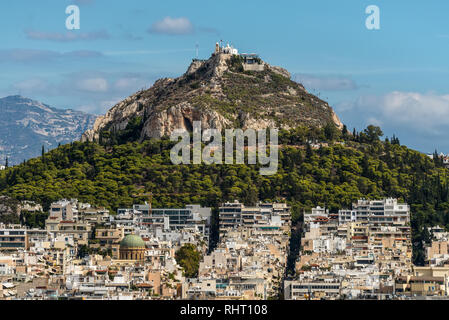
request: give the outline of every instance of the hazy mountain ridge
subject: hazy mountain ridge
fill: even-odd
[[[19,163],[23,161],[40,155],[43,144],[47,150],[55,148],[60,144],[68,143],[79,139],[82,134],[92,126],[95,120],[96,116],[73,110],[62,110],[51,107],[40,102],[36,101],[20,96],[11,96],[0,99],[0,164],[4,164],[5,159],[7,156],[10,165]]]

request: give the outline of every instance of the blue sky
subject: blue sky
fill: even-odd
[[[149,1],[139,0],[117,1],[93,0],[17,0],[0,2],[0,97],[18,94],[38,100],[58,108],[71,108],[101,115],[117,102],[140,89],[148,87],[159,77],[174,77],[184,73],[195,54],[195,44],[199,45],[201,58],[209,57],[217,40],[231,41],[241,52],[258,52],[267,63],[284,67],[292,73],[292,77],[301,82],[313,93],[318,94],[332,105],[342,120],[350,128],[364,129],[369,123],[380,125],[387,136],[398,135],[403,143],[424,152],[431,152],[435,149],[449,154],[449,141],[446,137],[449,124],[449,2],[444,0],[422,1],[347,0],[287,1]],[[70,31],[66,29],[66,7],[72,4],[78,5],[81,13],[81,29]],[[365,7],[376,4],[380,9],[380,30],[367,30]]]

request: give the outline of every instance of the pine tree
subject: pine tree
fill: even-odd
[[[45,151],[44,145],[42,145],[42,152],[41,150],[42,158],[42,163],[45,164],[46,164]]]
[[[369,159],[367,154],[364,154],[363,158],[362,159],[361,165],[362,169],[362,174],[363,176],[368,178],[370,177],[369,170]]]
[[[389,141],[388,138],[387,138],[385,142],[385,146],[384,148],[385,152],[385,156],[384,158],[386,163],[388,167],[391,167],[393,165],[393,161],[390,153],[391,149],[391,146]]]
[[[343,125],[342,134],[343,139],[346,140],[348,136],[348,132],[347,127],[346,125]]]
[[[311,147],[310,143],[307,143],[306,148],[306,158],[308,159],[312,157],[313,153],[313,151]]]
[[[391,144],[398,145],[400,145],[400,142],[398,138],[393,134],[393,136],[391,140]]]

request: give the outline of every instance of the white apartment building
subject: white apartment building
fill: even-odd
[[[309,212],[304,212],[304,223],[309,224],[317,221],[324,218],[325,219],[329,219],[329,210],[324,207],[317,206],[316,208],[311,208],[313,209]]]
[[[27,234],[27,230],[20,225],[8,225],[0,224],[0,251],[6,251],[25,250],[29,248],[29,243]]]
[[[165,231],[178,231],[190,228],[194,228],[195,229],[206,237],[208,237],[210,233],[211,218],[212,214],[212,209],[208,207],[202,207],[199,205],[192,204],[190,205],[186,205],[185,208],[151,208],[148,213],[142,215],[141,220],[141,225],[146,228],[155,229],[159,228]]]
[[[240,227],[240,226],[252,228],[262,227],[275,227],[277,228],[289,225],[291,220],[291,215],[290,208],[284,203],[260,203],[253,207],[248,207],[238,201],[234,201],[233,203],[228,202],[223,204],[219,209],[219,221],[220,231],[230,228],[234,229]]]
[[[59,201],[51,204],[50,211],[49,219],[52,220],[69,221],[73,221],[74,215],[74,207],[72,202],[67,200],[61,200]]]
[[[333,279],[318,279],[314,280],[310,279],[299,280],[289,281],[285,281],[284,289],[285,299],[288,300],[296,300],[313,299],[318,297],[335,298],[340,295],[341,287],[341,281],[337,278]]]
[[[410,222],[410,206],[405,203],[398,203],[397,199],[389,198],[388,199],[378,200],[370,200],[360,199],[357,203],[353,203],[353,207],[352,210],[339,210],[338,216],[339,224],[342,224],[350,222],[366,222],[371,224],[394,225],[405,225]]]
[[[322,253],[335,253],[339,251],[344,251],[346,248],[346,239],[338,237],[331,237],[327,236],[329,237],[321,237],[317,239],[312,239],[313,252]]]

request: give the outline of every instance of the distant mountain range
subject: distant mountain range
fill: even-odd
[[[78,111],[56,109],[37,101],[32,100],[21,96],[11,96],[0,99],[0,165],[4,165],[7,156],[9,165],[14,165],[34,157],[40,156],[43,144],[46,150],[54,149],[60,144],[65,144],[79,139],[84,132],[91,128],[96,118],[96,116]]]

